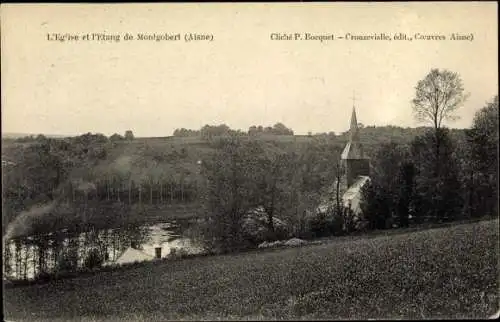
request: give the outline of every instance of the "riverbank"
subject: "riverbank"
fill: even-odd
[[[111,271],[33,286],[5,290],[5,318],[12,320],[49,320],[81,318],[86,320],[152,320],[209,319],[298,319],[407,318],[411,319],[430,318],[478,318],[490,316],[498,310],[498,219],[386,236],[362,237],[295,248],[278,249],[150,263],[127,270]]]
[[[26,238],[4,241],[4,263],[4,286],[12,287],[45,283],[51,280],[70,278],[85,274],[92,274],[105,271],[120,269],[123,264],[135,264],[135,262],[158,257],[177,257],[201,252],[202,250],[196,247],[191,240],[183,237],[184,233],[194,222],[183,219],[149,225],[130,225],[118,229],[92,230],[80,232],[60,231],[49,234],[30,236]],[[131,256],[132,253],[123,254],[131,248],[136,248],[138,253]],[[182,250],[179,254],[170,254],[174,250]]]

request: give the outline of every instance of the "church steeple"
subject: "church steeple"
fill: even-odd
[[[369,159],[365,157],[360,139],[359,131],[356,112],[354,102],[354,95],[353,97],[353,107],[350,122],[349,139],[341,155],[341,162],[345,170],[345,175],[347,186],[350,187],[359,176],[369,176],[370,168]]]
[[[353,108],[350,123],[349,136],[349,140],[346,145],[342,154],[342,159],[362,159],[364,158],[362,145],[361,145],[359,137],[359,131],[356,113],[354,105]]]
[[[351,129],[352,131],[353,127],[357,128],[357,119],[356,115],[355,106],[353,106],[352,114],[351,119]]]
[[[350,131],[349,140],[352,144],[353,141],[359,141],[359,132],[356,114],[355,108],[353,105],[352,116],[351,114]]]

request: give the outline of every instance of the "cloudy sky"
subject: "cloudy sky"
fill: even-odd
[[[470,97],[459,113],[460,120],[446,125],[457,127],[469,127],[474,113],[497,93],[498,81],[497,4],[493,3],[397,3],[236,4],[72,5],[1,5],[2,91],[2,132],[59,134],[70,135],[93,132],[109,135],[131,129],[138,136],[167,136],[180,127],[198,129],[205,124],[225,123],[233,128],[247,129],[252,125],[272,125],[279,120],[299,133],[330,131],[341,132],[348,128],[354,90],[359,122],[370,125],[418,126],[413,118],[410,105],[416,83],[433,68],[448,69],[460,73]],[[473,34],[473,41],[375,41],[336,40],[324,42],[314,41],[278,41],[270,39],[271,33],[300,33],[346,35],[396,34],[401,32],[413,37],[417,33],[429,35]],[[57,33],[79,35],[98,33],[123,36],[127,32],[131,34],[197,33],[214,35],[214,41],[185,42],[149,41],[48,41],[47,34]]]

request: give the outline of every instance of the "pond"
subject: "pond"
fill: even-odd
[[[73,232],[66,230],[48,234],[12,239],[4,242],[3,259],[4,278],[16,280],[30,280],[35,279],[42,273],[54,273],[60,271],[74,271],[85,267],[89,268],[117,264],[124,264],[139,261],[152,260],[159,257],[165,258],[175,250],[181,250],[188,254],[202,253],[203,249],[184,236],[186,225],[172,221],[146,226],[131,226],[119,229],[96,230],[81,232]]]

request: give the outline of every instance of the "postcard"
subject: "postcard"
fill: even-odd
[[[2,219],[4,310],[5,321],[297,320],[499,318],[498,277],[498,10],[496,2],[457,2],[397,2],[17,4],[1,4]]]

